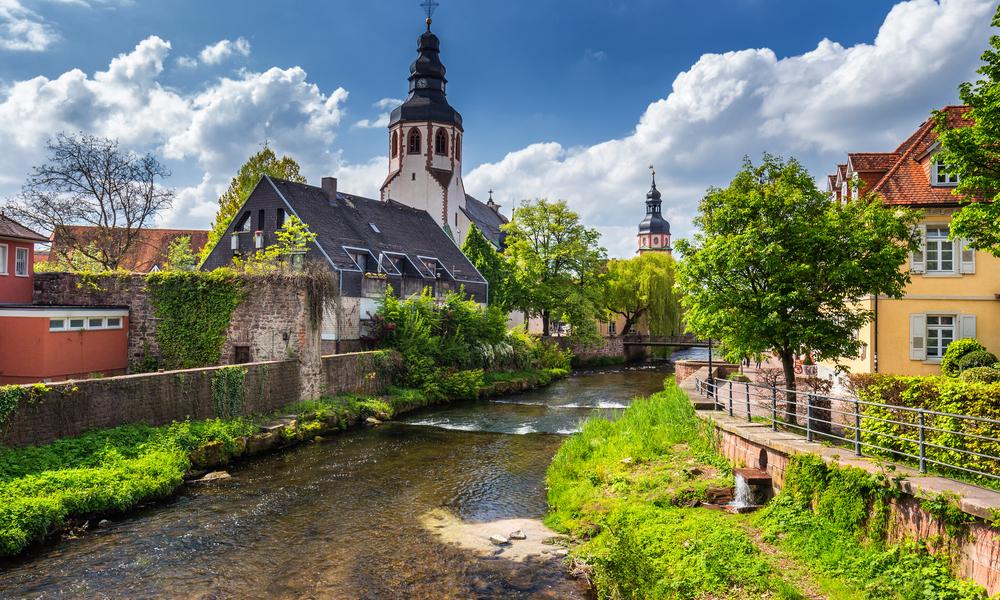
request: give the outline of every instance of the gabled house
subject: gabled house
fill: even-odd
[[[158,272],[166,266],[169,247],[177,239],[183,237],[189,238],[192,250],[197,255],[208,241],[208,230],[198,230],[143,228],[135,231],[136,238],[124,256],[119,268],[138,273]],[[88,240],[95,240],[101,231],[100,227],[69,225],[58,228],[51,236],[51,248],[48,257],[72,257],[73,247],[87,244]]]
[[[127,369],[128,307],[45,306],[32,304],[34,272],[34,245],[49,240],[0,213],[0,384],[37,382],[83,377],[93,373],[116,374]]]
[[[202,268],[208,270],[231,265],[234,257],[245,256],[277,243],[277,232],[292,214],[306,224],[316,237],[302,258],[324,265],[336,275],[339,292],[338,309],[325,318],[323,328],[324,351],[328,352],[349,350],[359,347],[366,323],[376,311],[389,285],[397,296],[407,297],[427,291],[436,296],[461,291],[481,304],[488,301],[488,284],[452,239],[428,212],[391,201],[376,200],[339,192],[336,178],[324,177],[320,187],[286,181],[265,176],[257,184],[220,241],[209,253]]]
[[[1000,354],[1000,259],[987,253],[971,249],[964,239],[950,239],[949,222],[960,207],[959,198],[952,193],[959,179],[935,159],[940,148],[932,119],[928,119],[892,152],[850,153],[842,171],[828,177],[830,195],[840,201],[847,201],[871,191],[886,204],[920,209],[923,214],[917,233],[921,241],[921,249],[911,254],[908,263],[902,267],[910,271],[912,280],[900,300],[874,295],[863,302],[866,308],[877,312],[875,322],[857,332],[866,349],[862,358],[847,363],[853,372],[880,372],[913,375],[938,374],[941,359],[948,345],[956,339],[977,337],[992,353]],[[967,107],[949,106],[944,109],[952,127],[968,126]]]

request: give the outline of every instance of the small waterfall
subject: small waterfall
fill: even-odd
[[[744,510],[754,505],[754,492],[743,475],[739,473],[735,473],[735,492],[733,501],[729,504],[737,511]]]

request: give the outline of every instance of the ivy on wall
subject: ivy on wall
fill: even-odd
[[[156,328],[156,338],[159,348],[161,367],[171,369],[194,368],[218,364],[233,312],[244,296],[241,278],[233,271],[226,269],[205,272],[190,271],[152,273],[148,276],[147,287],[155,315],[159,321]]]
[[[36,402],[43,396],[50,391],[49,387],[43,384],[36,384],[31,386],[11,385],[0,386],[0,425],[4,424],[22,402]]]
[[[247,369],[235,366],[227,366],[219,369],[212,374],[212,397],[216,418],[233,418],[241,415],[245,396],[244,383]]]

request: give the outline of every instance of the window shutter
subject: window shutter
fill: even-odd
[[[925,264],[924,251],[926,247],[926,226],[921,224],[918,228],[917,233],[919,237],[919,250],[911,252],[910,257],[910,269],[911,273],[922,274],[925,270]]]
[[[959,317],[960,328],[959,335],[959,339],[972,338],[976,338],[976,315],[964,315],[964,314]]]
[[[960,273],[965,274],[975,274],[975,250],[968,246],[968,241],[963,239],[958,240],[960,251],[958,254],[960,258]]]
[[[926,332],[926,314],[912,314],[910,317],[910,360],[926,360],[926,346],[925,342]]]

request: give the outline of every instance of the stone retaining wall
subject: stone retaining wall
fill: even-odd
[[[957,494],[959,509],[975,518],[966,535],[952,541],[957,548],[957,574],[984,587],[990,595],[1000,593],[1000,532],[988,524],[996,510],[1000,510],[1000,493],[945,478],[919,474],[913,468],[895,464],[896,472],[906,478],[898,483],[903,495],[892,503],[889,541],[898,542],[908,539],[926,539],[934,536],[949,537],[943,525],[921,507],[921,499],[931,498],[946,492]],[[770,474],[776,491],[782,487],[790,456],[802,454],[818,455],[829,463],[859,468],[875,474],[883,472],[884,462],[854,456],[850,449],[829,447],[816,443],[807,443],[803,437],[781,431],[773,432],[769,425],[754,423],[720,412],[698,410],[699,417],[714,423],[718,436],[718,449],[734,466],[760,468]],[[694,389],[695,378],[705,379],[709,373],[706,366],[679,384],[696,406],[703,405],[703,400]]]
[[[48,391],[32,401],[21,403],[0,427],[0,446],[21,446],[47,443],[59,438],[77,435],[91,429],[112,427],[133,423],[162,425],[186,419],[206,419],[218,416],[212,383],[217,372],[226,367],[212,367],[57,383],[48,386]],[[349,393],[378,394],[390,383],[401,358],[393,353],[358,353],[322,357],[321,382],[308,384],[331,394]],[[240,364],[246,371],[243,388],[242,414],[269,413],[303,398],[304,373],[298,360],[293,360]]]

